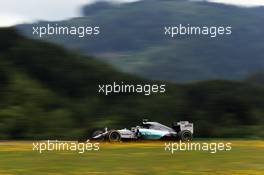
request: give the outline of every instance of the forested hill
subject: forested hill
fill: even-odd
[[[54,36],[44,37],[44,39],[75,49],[79,50],[88,55],[96,55],[123,71],[137,74],[152,79],[167,80],[178,83],[217,79],[234,80],[243,80],[253,73],[256,73],[264,70],[264,57],[263,53],[264,47],[264,8],[242,8],[205,2],[192,2],[188,0],[144,0],[142,1],[119,5],[114,5],[102,2],[87,6],[83,8],[84,17],[76,18],[64,21],[48,22],[51,24],[78,26],[96,25],[101,27],[101,32],[99,36],[82,38],[74,37]],[[198,26],[232,26],[232,35],[228,36],[220,36],[215,38],[190,36],[182,37],[170,38],[164,35],[164,26],[176,26],[180,24]],[[24,25],[17,27],[26,35],[32,38],[32,25]],[[48,23],[43,21],[35,25],[43,26]]]
[[[264,137],[263,129],[264,101],[264,89],[262,85],[243,82],[219,81],[210,81],[185,85],[179,85],[147,80],[130,75],[118,72],[109,65],[99,62],[93,58],[80,55],[64,49],[58,46],[34,40],[27,39],[21,36],[13,28],[0,29],[1,44],[0,48],[0,139],[74,139],[87,138],[93,129],[102,127],[117,128],[129,127],[139,125],[142,118],[148,118],[169,125],[172,121],[189,120],[195,123],[195,137]],[[110,83],[114,81],[130,83],[157,83],[165,83],[167,90],[165,94],[145,96],[141,94],[119,94],[107,96],[98,93],[98,83]]]

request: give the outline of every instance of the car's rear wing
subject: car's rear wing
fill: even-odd
[[[173,125],[173,129],[174,127],[176,130],[176,127],[178,131],[177,132],[185,130],[189,130],[193,135],[193,129],[194,131],[193,127],[193,123],[191,123],[188,121],[181,121],[177,122],[174,122]]]

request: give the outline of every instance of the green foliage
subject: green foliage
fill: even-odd
[[[0,139],[87,139],[93,129],[106,127],[115,128],[129,127],[139,125],[143,117],[170,125],[172,121],[189,120],[195,123],[195,137],[263,137],[264,93],[264,87],[246,82],[218,81],[212,81],[182,85],[177,85],[165,82],[150,81],[131,75],[118,72],[110,66],[100,62],[90,57],[85,57],[65,50],[57,46],[20,37],[14,37],[15,31],[11,29],[0,30],[0,35],[14,39],[6,44],[2,43],[0,58],[0,100]],[[166,83],[166,93],[147,96],[130,94],[118,94],[106,96],[98,93],[98,84],[105,83],[112,83],[112,81],[138,84],[151,83]]]

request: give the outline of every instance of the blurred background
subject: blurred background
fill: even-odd
[[[173,121],[188,120],[195,124],[195,137],[232,138],[264,138],[264,22],[264,12],[263,1],[222,0],[202,1],[174,0],[111,1],[91,1],[87,0],[69,1],[36,1],[28,0],[21,2],[16,0],[0,3],[0,26],[0,89],[0,139],[87,139],[94,129],[106,127],[113,128],[128,128],[140,124],[142,119],[146,118],[170,125]],[[207,26],[221,26],[230,25],[234,28],[232,35],[213,38],[202,36],[192,37],[188,36],[170,39],[164,35],[163,27],[169,25],[176,25],[180,23]],[[118,94],[107,96],[97,93],[99,84],[113,83],[115,81],[130,84],[165,83],[167,90],[165,94],[155,94],[148,96],[137,94]],[[68,26],[100,26],[101,32],[99,36],[80,38],[73,36],[47,36],[41,40],[32,34],[32,26],[41,26],[49,24]]]

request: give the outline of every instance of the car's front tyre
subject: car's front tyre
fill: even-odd
[[[109,131],[108,136],[108,140],[111,142],[117,142],[121,141],[121,135],[118,131],[114,130],[110,130],[112,131]]]

